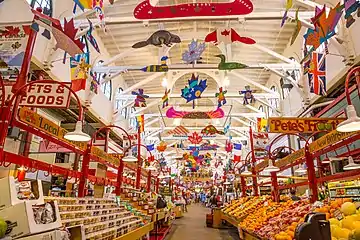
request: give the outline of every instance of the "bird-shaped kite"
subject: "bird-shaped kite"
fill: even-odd
[[[187,86],[180,91],[182,92],[181,96],[187,100],[187,103],[191,101],[193,101],[193,110],[195,107],[195,99],[201,98],[202,91],[203,92],[207,87],[206,82],[207,82],[206,78],[205,80],[198,80],[199,76],[195,77],[195,76],[193,73],[192,76],[190,80],[188,80],[189,86]]]
[[[219,92],[215,94],[215,97],[219,98],[218,99],[218,107],[220,107],[226,104],[227,100],[226,102],[225,94],[227,93],[227,90],[223,91],[223,89],[221,86],[219,89]]]
[[[247,65],[241,63],[235,62],[226,62],[226,60],[225,55],[221,54],[215,56],[218,57],[221,59],[221,60],[219,64],[218,65],[218,69],[221,70],[225,70],[242,69],[248,67]]]

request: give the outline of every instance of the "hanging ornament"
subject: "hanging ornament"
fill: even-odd
[[[135,101],[133,106],[136,107],[145,107],[147,106],[146,101],[145,97],[146,98],[149,98],[149,96],[144,94],[144,90],[142,89],[138,89],[138,92],[134,91],[132,91],[132,95],[135,95],[136,97]]]
[[[141,48],[145,47],[149,45],[153,45],[158,47],[162,47],[164,45],[171,48],[172,44],[178,43],[182,42],[181,41],[180,37],[165,30],[158,30],[150,36],[147,40],[138,42],[133,45],[132,48]]]
[[[201,143],[202,139],[202,138],[197,132],[193,132],[195,133],[192,133],[192,135],[188,137],[188,140],[193,144],[197,144]]]
[[[357,11],[357,17],[360,17],[360,2],[357,0],[345,0],[344,3],[345,11],[346,27],[349,28],[355,21],[355,20],[352,15],[353,13]]]
[[[167,146],[166,142],[162,141],[161,141],[157,147],[157,150],[160,152],[164,152],[166,150]]]
[[[233,146],[232,142],[230,142],[232,141],[228,139],[227,141],[226,139],[225,147],[225,151],[229,153],[230,152],[232,152]]]
[[[227,29],[220,28],[208,34],[205,38],[205,42],[211,42],[217,45],[220,43],[224,43],[225,45],[230,44],[236,42],[240,42],[246,44],[253,44],[257,43],[253,39],[246,37],[240,37],[240,36],[233,28]]]
[[[221,106],[225,105],[227,101],[226,100],[225,95],[227,92],[227,90],[223,91],[223,89],[221,86],[219,89],[219,92],[215,94],[215,98],[216,96],[218,99],[218,108],[222,107]]]
[[[252,91],[250,86],[245,86],[245,90],[241,91],[239,91],[239,94],[244,94],[243,103],[245,105],[247,105],[251,103],[255,103],[255,99],[253,93],[253,89]]]
[[[188,46],[188,50],[185,51],[182,55],[182,60],[188,64],[195,64],[196,61],[201,60],[201,56],[204,51],[206,47],[205,43],[202,43],[198,44],[198,41],[193,39],[189,45]],[[198,63],[200,63],[199,61]]]
[[[283,16],[281,24],[281,26],[282,28],[284,24],[286,19],[287,19],[287,14],[289,9],[290,10],[292,8],[293,2],[292,0],[286,0],[286,10]]]
[[[244,64],[236,62],[226,62],[226,60],[225,55],[221,54],[215,56],[218,57],[221,59],[221,60],[219,64],[218,65],[218,69],[221,70],[226,70],[243,69],[248,67],[248,66]]]
[[[150,65],[143,68],[141,70],[145,72],[167,72],[168,70],[167,62],[165,62],[169,59],[168,58],[167,56],[163,56],[161,59],[161,64],[159,65]]]
[[[201,130],[201,133],[208,136],[210,135],[221,134],[219,135],[223,135],[226,134],[222,131],[217,130],[215,126],[211,125],[209,125],[207,126]]]
[[[168,107],[169,95],[169,94],[171,90],[165,89],[165,92],[163,97],[162,98],[162,108]]]
[[[188,80],[189,86],[187,86],[180,91],[182,92],[181,96],[187,100],[187,103],[191,101],[193,102],[193,110],[195,107],[195,100],[202,97],[200,96],[207,87],[206,82],[207,82],[206,78],[205,80],[198,80],[199,76],[195,77],[195,76],[193,73],[192,76],[190,80]]]

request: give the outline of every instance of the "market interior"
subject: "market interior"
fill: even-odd
[[[360,240],[360,0],[84,0],[0,0],[0,240],[203,240]]]

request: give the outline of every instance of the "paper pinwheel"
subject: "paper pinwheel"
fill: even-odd
[[[196,61],[201,59],[201,54],[204,52],[205,48],[205,43],[202,43],[198,44],[198,41],[192,40],[192,42],[188,45],[189,49],[184,52],[182,56],[182,60],[189,64],[194,64],[195,62]]]
[[[188,80],[189,86],[187,86],[180,91],[182,92],[181,96],[187,100],[187,103],[191,101],[193,101],[193,109],[195,108],[195,104],[194,100],[200,98],[202,93],[207,87],[206,82],[207,82],[206,78],[205,80],[198,80],[199,76],[195,77],[195,76],[193,73],[192,76],[190,80]]]

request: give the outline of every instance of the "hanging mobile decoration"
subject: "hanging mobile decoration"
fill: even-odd
[[[296,12],[295,17],[296,27],[294,32],[293,32],[290,45],[292,45],[295,41],[300,32],[302,25],[300,20],[299,19],[299,7]]]
[[[201,143],[202,139],[202,138],[197,132],[193,132],[195,133],[192,133],[192,135],[188,137],[188,140],[193,144],[197,144]]]
[[[166,142],[162,141],[161,140],[158,146],[157,145],[157,150],[160,152],[164,152],[166,150],[167,146]]]
[[[104,3],[104,1],[102,0],[73,0],[75,4],[74,7],[73,12],[75,15],[76,11],[77,6],[78,7],[83,11],[86,9],[90,9],[95,10],[97,16],[101,23],[101,25],[104,29],[105,28]],[[110,3],[113,4],[113,0],[109,0]]]
[[[218,65],[218,69],[221,70],[227,70],[240,69],[247,68],[248,66],[244,64],[235,62],[226,62],[226,60],[225,55],[221,54],[215,56],[218,57],[221,59],[221,60],[219,64]]]
[[[187,86],[180,91],[182,92],[181,96],[187,100],[187,103],[191,101],[193,102],[193,110],[195,107],[195,100],[202,97],[201,96],[202,92],[207,88],[206,81],[207,83],[207,79],[198,81],[199,76],[195,77],[195,76],[193,73],[192,76],[190,80],[188,80],[189,86]]]
[[[171,90],[169,89],[165,89],[165,92],[163,97],[162,98],[162,108],[168,107],[169,95],[169,94]]]
[[[133,13],[135,18],[143,20],[148,19],[158,19],[191,17],[200,16],[216,16],[239,15],[243,15],[251,13],[253,10],[253,5],[251,1],[247,0],[233,0],[232,2],[220,3],[202,3],[204,4],[195,3],[191,4],[187,3],[169,6],[152,6],[149,0],[145,0],[136,6]]]
[[[229,153],[230,152],[232,152],[233,146],[233,145],[230,139],[227,139],[225,145],[225,151]]]
[[[359,0],[345,0],[344,3],[345,11],[346,27],[349,28],[355,21],[355,20],[352,15],[353,13],[357,11],[357,17],[360,17],[360,4]]]
[[[343,10],[343,5],[337,4],[334,9],[331,7],[327,17],[326,11],[326,7],[324,5],[323,9],[316,7],[315,12],[315,16],[311,19],[314,26],[314,30],[309,28],[304,36],[305,42],[305,49],[304,47],[305,55],[305,59],[323,43],[325,43],[325,51],[328,53],[327,41],[336,34],[336,27],[341,17]],[[308,51],[308,47],[310,48]]]
[[[135,104],[134,102],[134,107],[145,107],[147,106],[146,101],[145,97],[146,98],[149,98],[149,96],[144,94],[144,90],[142,89],[138,89],[138,92],[134,91],[132,91],[132,95],[136,95]]]
[[[170,107],[166,112],[166,117],[169,118],[175,118],[194,119],[208,119],[223,118],[225,115],[224,111],[220,108],[218,108],[214,111],[205,112],[183,111],[178,111],[173,108],[175,107]]]
[[[88,78],[88,73],[91,66],[89,63],[89,52],[83,54],[79,54],[74,57],[70,57],[70,63],[71,83],[71,89],[75,91],[76,92],[81,90],[85,90],[86,86],[86,82]]]
[[[293,2],[293,0],[286,0],[286,10],[282,19],[281,26],[282,28],[284,24],[286,19],[287,19],[287,15],[288,11],[292,8]]]
[[[215,94],[215,98],[216,96],[218,99],[218,108],[222,107],[221,106],[225,105],[227,101],[226,100],[225,95],[227,92],[227,90],[223,91],[223,89],[221,86],[219,89],[219,92]]]
[[[46,29],[47,33],[41,34],[45,37],[49,39],[50,38],[50,34],[48,32],[50,32],[52,33],[56,41],[55,50],[59,48],[63,50],[71,56],[75,58],[75,55],[83,53],[84,44],[79,39],[75,39],[78,29],[76,29],[74,25],[74,21],[72,18],[69,22],[64,18],[64,26],[63,28],[61,22],[57,19],[52,18],[32,9],[32,13],[35,14],[34,21],[31,26],[32,29],[37,32],[39,31],[39,25]]]
[[[180,37],[165,30],[158,30],[150,36],[147,40],[138,42],[133,45],[132,48],[141,48],[145,47],[149,45],[153,45],[158,47],[162,47],[164,45],[171,48],[172,44],[178,43],[182,42],[181,41]]]
[[[195,64],[196,61],[201,60],[201,55],[204,51],[206,47],[206,45],[207,44],[203,43],[198,44],[198,41],[193,39],[189,45],[188,46],[188,50],[185,51],[182,55],[182,60],[188,64]]]
[[[245,86],[245,90],[241,91],[239,91],[239,95],[244,94],[243,103],[245,105],[247,105],[251,103],[255,103],[255,99],[253,93],[253,89],[252,91],[250,86]]]
[[[217,128],[216,127],[212,125],[209,125],[207,126],[201,130],[201,133],[207,136],[212,135],[218,134],[222,135],[226,134],[222,131],[217,130]]]
[[[161,64],[159,65],[150,65],[143,68],[141,70],[145,72],[166,72],[168,71],[168,67],[166,62],[168,58],[167,56],[163,56],[161,59]]]
[[[99,54],[100,52],[100,50],[98,44],[96,40],[92,34],[94,27],[93,29],[93,25],[91,21],[89,20],[88,19],[89,25],[89,29],[87,33],[86,34],[86,38],[88,41],[94,48]]]
[[[226,45],[229,44],[236,42],[240,42],[246,44],[255,44],[256,42],[252,38],[246,37],[241,37],[234,29],[230,28],[231,29],[218,29],[208,34],[205,38],[205,42],[211,42],[216,45],[217,45],[222,42]]]

